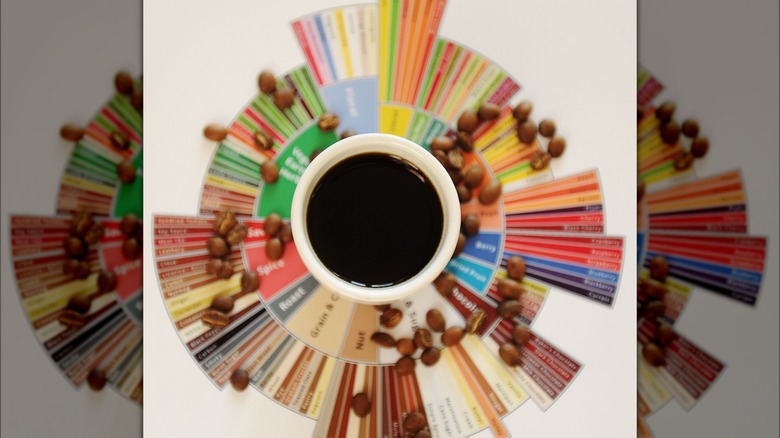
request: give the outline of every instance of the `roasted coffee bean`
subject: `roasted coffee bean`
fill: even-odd
[[[78,142],[83,138],[84,134],[84,129],[79,126],[72,124],[66,124],[61,127],[60,132],[60,136],[65,140],[72,142]]]
[[[91,306],[92,300],[90,296],[85,294],[78,294],[71,297],[68,302],[67,307],[69,309],[77,312],[81,314],[87,314]]]
[[[494,103],[486,102],[481,105],[478,110],[478,115],[480,119],[489,121],[497,118],[500,114],[500,107]]]
[[[460,151],[456,149],[452,149],[447,154],[448,163],[450,169],[461,170],[464,164],[464,159]]]
[[[658,300],[654,300],[644,304],[643,309],[643,314],[646,319],[653,321],[664,315],[666,310],[666,306],[663,301]]]
[[[398,352],[403,356],[411,356],[416,352],[417,348],[415,344],[413,339],[409,338],[401,338],[396,342],[395,346]]]
[[[139,113],[143,113],[143,91],[139,89],[134,89],[132,93],[130,98],[131,104]]]
[[[131,160],[124,160],[117,165],[117,174],[120,181],[125,184],[130,184],[134,182],[136,178],[136,168]]]
[[[455,146],[454,140],[446,136],[440,136],[433,139],[430,144],[430,148],[432,151],[437,150],[441,150],[446,152],[453,149]]]
[[[655,367],[664,366],[666,365],[666,361],[665,354],[662,349],[658,346],[652,343],[648,343],[643,346],[642,351],[642,355],[645,360],[651,365]]]
[[[655,255],[650,261],[649,266],[650,274],[652,278],[661,282],[665,282],[668,277],[669,271],[669,263],[667,258],[660,255]]]
[[[259,275],[255,272],[249,271],[244,271],[241,278],[241,292],[244,293],[254,292],[258,290],[260,283],[260,279]]]
[[[539,124],[538,132],[544,137],[551,138],[555,133],[557,128],[556,124],[553,120],[549,119],[543,119]]]
[[[664,143],[671,145],[675,145],[679,141],[680,135],[680,125],[675,121],[673,120],[668,122],[661,125],[660,130],[661,137]]]
[[[471,236],[475,235],[479,232],[480,226],[480,219],[478,215],[474,213],[470,213],[463,217],[462,222],[462,227],[463,231],[466,236]]]
[[[275,92],[273,97],[274,103],[280,110],[285,110],[290,108],[294,103],[294,93],[289,88],[286,87],[282,88],[277,88],[276,92]]]
[[[213,258],[211,259],[210,259],[206,266],[206,270],[207,274],[215,275],[222,269],[222,265],[225,263],[222,259],[218,258]]]
[[[428,429],[424,429],[415,433],[415,435],[411,438],[431,438],[432,435],[431,434]]]
[[[58,322],[66,326],[73,328],[79,328],[83,327],[86,323],[86,317],[82,314],[73,310],[69,309],[63,309],[58,316]]]
[[[275,92],[277,88],[277,82],[274,74],[268,70],[264,70],[259,73],[258,79],[258,86],[261,92],[267,94],[271,94]]]
[[[379,313],[381,313],[390,308],[392,306],[389,304],[377,304],[373,306]]]
[[[110,292],[116,289],[118,282],[117,276],[114,272],[105,270],[100,270],[97,281],[98,289],[98,293],[102,294]]]
[[[330,113],[325,113],[320,116],[318,123],[319,129],[323,132],[333,132],[338,127],[340,122],[340,118],[336,114]]]
[[[138,259],[141,255],[142,250],[141,247],[140,242],[136,237],[127,238],[123,241],[122,250],[124,257],[128,260],[133,260]]]
[[[292,242],[294,238],[292,232],[291,225],[286,223],[283,223],[278,234],[278,236],[281,240],[283,243],[287,243]]]
[[[222,258],[226,256],[230,251],[230,247],[224,238],[220,236],[213,236],[207,240],[207,249],[210,256],[216,258]]]
[[[217,278],[225,280],[231,278],[234,272],[231,262],[225,261],[220,267],[216,274]]]
[[[640,201],[644,196],[646,188],[645,182],[643,180],[639,180],[637,184],[637,200]]]
[[[525,121],[517,125],[517,133],[519,140],[523,143],[528,145],[532,144],[535,140],[537,135],[537,128],[535,123],[531,120],[525,120]]]
[[[446,322],[444,317],[442,313],[437,309],[430,309],[426,314],[426,321],[429,327],[435,332],[443,332],[446,327]]]
[[[465,131],[459,131],[456,136],[456,142],[458,147],[462,150],[466,152],[472,152],[474,149],[474,143],[473,136],[469,133]]]
[[[71,258],[66,260],[63,264],[63,274],[69,276],[73,276],[79,267],[79,260]]]
[[[107,381],[107,377],[104,371],[100,369],[95,368],[90,371],[86,379],[88,385],[91,390],[95,391],[99,391],[103,389]]]
[[[418,412],[410,412],[406,417],[403,422],[403,426],[405,431],[409,433],[415,433],[421,430],[427,426],[427,421],[425,417],[422,413]]]
[[[103,237],[105,233],[104,228],[102,224],[96,222],[92,224],[88,231],[84,235],[83,241],[88,245],[96,245]]]
[[[279,178],[279,170],[278,166],[275,161],[271,160],[266,160],[260,167],[260,171],[262,179],[266,183],[272,184],[277,182]]]
[[[469,316],[466,321],[466,329],[467,333],[472,334],[477,333],[481,330],[485,323],[487,318],[487,315],[485,311],[481,309],[475,309]]]
[[[391,307],[383,312],[380,316],[380,325],[387,328],[393,328],[399,324],[403,316],[403,312],[399,309]]]
[[[203,133],[204,137],[210,140],[215,142],[219,142],[223,140],[227,137],[228,133],[228,129],[222,125],[216,124],[208,124],[204,129]]]
[[[240,243],[247,236],[248,230],[246,226],[241,223],[237,223],[229,230],[225,238],[228,244],[232,245],[236,245]]]
[[[510,300],[505,300],[498,305],[497,312],[502,318],[507,319],[511,319],[521,314],[522,309],[522,305],[519,300],[509,299]]]
[[[673,163],[676,170],[686,170],[690,168],[693,163],[694,157],[690,152],[681,151],[675,158],[674,163]]]
[[[512,334],[513,340],[517,346],[523,346],[529,342],[531,337],[531,333],[528,327],[521,324],[517,324],[513,329]]]
[[[271,135],[264,130],[259,129],[253,134],[253,139],[256,146],[263,150],[268,150],[272,149],[274,145],[274,141]]]
[[[226,314],[232,311],[234,307],[234,300],[231,296],[227,295],[216,295],[212,300],[211,304],[211,308]]]
[[[368,396],[365,392],[361,392],[356,394],[352,396],[351,405],[352,411],[359,417],[363,418],[369,414],[371,410],[371,403]]]
[[[227,326],[230,322],[229,318],[223,313],[219,311],[212,309],[207,309],[201,318],[204,323],[211,326],[215,328],[221,328]]]
[[[456,280],[454,275],[450,273],[445,271],[440,274],[433,282],[436,289],[441,295],[446,296],[451,295],[454,288],[456,284]]]
[[[531,156],[530,163],[532,169],[537,170],[541,170],[547,167],[552,157],[548,152],[540,151]]]
[[[267,257],[271,260],[279,260],[283,256],[284,250],[284,243],[277,237],[272,237],[267,241],[266,248],[266,253]]]
[[[653,299],[660,300],[665,296],[668,291],[668,289],[664,283],[654,279],[650,278],[646,279],[642,282],[642,287],[643,291],[649,299]]]
[[[448,346],[452,346],[458,344],[465,335],[465,328],[458,326],[451,326],[444,331],[441,336],[441,341],[443,345]]]
[[[462,172],[462,171],[454,169],[448,169],[447,171],[454,185],[459,185],[463,180],[464,176]]]
[[[479,186],[484,181],[485,171],[483,167],[477,164],[473,164],[465,171],[464,176],[464,183],[469,189],[473,189]]]
[[[517,299],[521,297],[525,292],[525,290],[520,282],[514,280],[510,278],[499,278],[497,281],[497,290],[499,294],[502,298],[507,299]]]
[[[324,149],[322,148],[315,148],[317,149],[313,150],[309,157],[310,162],[312,161],[324,151]]]
[[[513,367],[518,366],[522,364],[522,355],[518,347],[513,344],[508,342],[501,345],[498,352],[501,359],[508,365]]]
[[[554,136],[550,141],[548,145],[548,152],[552,158],[556,158],[561,156],[565,150],[566,145],[566,141],[564,137],[560,136]]]
[[[83,237],[86,233],[92,226],[95,223],[91,213],[84,211],[78,211],[71,220],[69,230],[71,235],[79,237]]]
[[[415,365],[415,360],[408,356],[402,356],[395,364],[395,372],[401,376],[410,374],[414,371]]]
[[[131,236],[136,232],[136,228],[140,226],[140,221],[134,213],[130,212],[123,216],[120,226],[120,229],[123,235],[127,236]]]
[[[226,236],[230,230],[232,228],[238,223],[237,219],[234,213],[229,210],[224,211],[220,211],[217,215],[214,220],[213,227],[214,232],[222,236]]]
[[[76,268],[72,274],[73,277],[77,279],[85,279],[91,275],[91,265],[87,262],[82,260],[78,262],[78,264]]]
[[[231,385],[235,390],[239,391],[243,391],[248,387],[249,383],[249,376],[247,371],[239,368],[233,371],[230,378]]]
[[[462,233],[460,233],[458,237],[458,238],[455,249],[454,249],[452,257],[456,257],[461,254],[464,249],[465,249],[466,241],[466,236]]]
[[[526,271],[526,264],[523,258],[515,255],[508,258],[506,263],[506,267],[507,275],[512,279],[518,281],[522,281],[525,275]]]
[[[420,357],[422,363],[427,366],[431,366],[435,364],[439,360],[440,356],[440,351],[435,347],[429,347],[423,351]]]
[[[340,139],[344,140],[342,139],[348,138],[359,134],[355,130],[349,129],[345,129],[347,130],[342,131],[340,135]]]
[[[664,101],[656,110],[656,117],[663,122],[667,122],[671,121],[674,114],[676,110],[676,104],[671,101]]]
[[[433,339],[430,331],[424,328],[418,328],[414,334],[414,338],[415,345],[419,348],[424,350],[433,346]]]
[[[69,237],[64,240],[63,245],[64,250],[66,255],[70,258],[74,258],[81,259],[87,254],[88,248],[87,244],[81,239],[77,237]]]
[[[708,138],[704,137],[697,137],[692,141],[690,151],[692,156],[696,158],[700,158],[706,155],[708,151],[709,147],[709,142]]]
[[[497,201],[501,195],[502,191],[502,183],[497,179],[491,181],[484,186],[480,191],[479,198],[479,202],[484,205],[489,205]]]
[[[457,121],[457,130],[466,132],[471,133],[476,129],[479,123],[479,118],[476,112],[472,110],[467,109],[462,112]]]
[[[370,340],[380,346],[387,348],[392,348],[396,345],[396,341],[391,335],[383,332],[376,332],[371,336]]]
[[[682,125],[682,134],[689,138],[697,138],[700,128],[698,121],[694,119],[685,119]]]
[[[449,165],[449,161],[446,152],[442,150],[436,149],[437,150],[432,150],[432,154],[436,159],[444,168],[449,170],[450,169]]]
[[[656,335],[656,340],[658,344],[662,346],[666,346],[673,342],[678,337],[672,326],[666,324],[662,324],[657,328]]]
[[[134,86],[134,82],[132,76],[127,72],[123,71],[119,71],[116,75],[114,79],[114,83],[116,91],[122,94],[126,95],[130,94],[133,90]]]
[[[526,121],[530,116],[533,109],[533,104],[529,101],[522,101],[515,107],[513,111],[513,115],[519,124],[520,123]]]
[[[119,131],[113,131],[110,135],[110,141],[112,145],[118,149],[123,150],[127,150],[130,146],[130,141],[126,134]]]
[[[471,190],[465,186],[461,185],[456,187],[456,190],[458,197],[460,203],[465,203],[471,200]]]

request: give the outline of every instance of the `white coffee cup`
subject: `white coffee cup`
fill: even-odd
[[[386,134],[373,133],[352,136],[339,141],[322,151],[306,168],[294,192],[291,213],[291,227],[295,243],[302,260],[313,276],[325,287],[342,296],[354,301],[367,304],[385,304],[401,299],[421,290],[433,281],[443,270],[453,254],[460,231],[460,205],[456,190],[448,173],[432,154],[413,142],[397,136]],[[308,234],[306,225],[308,203],[318,182],[332,167],[351,157],[370,153],[386,154],[409,163],[425,175],[433,186],[441,202],[443,217],[442,234],[438,247],[429,261],[417,274],[402,282],[384,287],[365,287],[346,281],[329,270],[322,262],[313,249]]]

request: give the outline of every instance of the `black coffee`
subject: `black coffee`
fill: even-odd
[[[442,204],[432,184],[422,172],[403,160],[383,154],[369,153],[348,158],[332,167],[318,182],[310,198],[306,216],[306,224],[311,245],[321,262],[333,273],[343,280],[365,287],[386,287],[403,282],[420,272],[434,256],[442,237],[443,223]]]

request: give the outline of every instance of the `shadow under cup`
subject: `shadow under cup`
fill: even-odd
[[[298,251],[304,263],[315,278],[324,286],[336,293],[354,301],[371,304],[389,303],[419,291],[432,282],[447,264],[456,246],[460,225],[460,207],[455,187],[445,169],[429,152],[409,140],[386,134],[363,134],[346,138],[327,148],[310,163],[295,190],[291,214],[291,226]]]

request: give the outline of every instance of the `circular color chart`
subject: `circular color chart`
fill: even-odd
[[[613,306],[623,262],[624,238],[604,235],[604,199],[597,169],[555,179],[548,165],[533,162],[548,151],[555,136],[535,135],[521,142],[517,116],[508,103],[522,87],[509,73],[472,49],[436,35],[446,1],[427,2],[392,1],[335,8],[311,14],[291,23],[308,63],[278,76],[260,75],[260,88],[227,128],[210,125],[204,134],[217,143],[202,186],[198,216],[153,215],[154,261],[166,310],[185,347],[208,378],[219,388],[251,386],[284,407],[316,421],[315,436],[414,436],[467,436],[489,427],[498,436],[509,436],[500,419],[531,398],[543,411],[558,399],[573,382],[583,365],[529,328],[534,323],[551,288],[568,291],[601,305]],[[403,136],[427,150],[444,136],[457,146],[456,169],[478,168],[484,176],[465,193],[460,213],[478,218],[479,226],[444,270],[451,283],[437,281],[409,298],[379,308],[350,301],[321,286],[304,267],[293,240],[285,238],[294,190],[313,154],[335,143],[343,135],[374,132]],[[524,261],[518,297],[509,311],[503,285],[510,284],[506,264]],[[479,117],[468,142],[457,128],[461,113],[491,107],[491,115]],[[466,329],[460,343],[443,336],[428,315],[435,309],[446,326]],[[501,183],[501,196],[487,204],[478,201],[484,186]],[[403,348],[421,328],[434,334],[411,353]],[[275,181],[263,170],[271,168],[279,175]],[[338,129],[333,129],[333,115],[338,117]],[[456,181],[460,173],[449,168]]]
[[[61,134],[64,139],[75,143],[61,179],[55,216],[11,215],[11,254],[22,306],[39,342],[56,366],[76,388],[86,382],[91,389],[100,390],[107,384],[125,397],[137,403],[142,404],[142,280],[141,237],[142,191],[142,82],[121,71],[116,78],[117,91],[100,109],[84,129],[70,125],[63,127]]]

